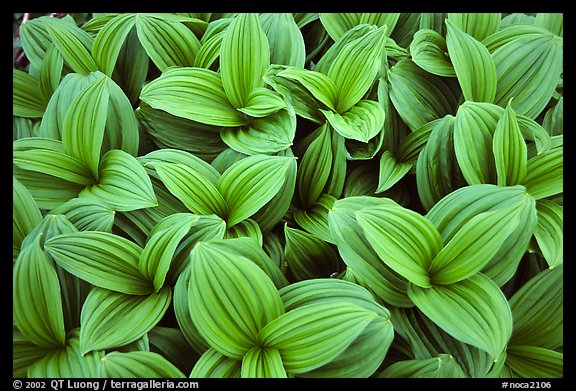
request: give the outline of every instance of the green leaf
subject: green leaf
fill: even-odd
[[[442,249],[431,262],[429,273],[432,283],[445,285],[454,283],[470,277],[482,270],[487,263],[491,260],[505,241],[517,227],[520,221],[519,216],[522,209],[516,205],[499,209],[495,211],[480,213],[472,218],[458,230],[458,231]]]
[[[195,165],[161,162],[152,162],[147,164],[148,166],[152,165],[156,170],[160,178],[169,191],[173,194],[189,209],[195,213],[204,215],[215,214],[222,217],[227,216],[227,207],[223,197],[220,194],[213,182],[207,179],[202,175],[202,171],[197,169]]]
[[[232,106],[226,95],[220,74],[207,69],[191,67],[171,68],[164,71],[161,76],[153,80],[142,88],[140,99],[153,108],[165,111],[173,115],[209,125],[234,127],[245,125],[247,121],[246,117]]]
[[[228,204],[227,226],[229,227],[253,215],[277,194],[287,179],[290,167],[297,164],[294,158],[279,156],[253,155],[237,162],[224,172],[218,183],[217,187]]]
[[[556,35],[563,37],[563,13],[537,13],[535,19],[535,24],[545,28]]]
[[[539,248],[551,269],[563,263],[563,254],[564,250],[563,243],[563,206],[548,200],[538,200],[536,204],[537,216],[538,221],[534,236]]]
[[[157,324],[161,320],[168,308],[172,298],[172,292],[170,287],[165,287],[157,293],[152,293],[146,296],[137,296],[120,293],[101,288],[94,287],[88,296],[82,310],[80,334],[80,349],[83,354],[91,351],[114,348],[133,342],[140,338]]]
[[[140,93],[144,83],[147,79],[150,63],[149,58],[138,38],[137,29],[132,28],[128,34],[120,50],[113,73],[114,80],[120,85],[125,92],[134,108],[138,103]]]
[[[238,360],[232,359],[220,353],[216,349],[210,348],[204,352],[200,358],[195,364],[190,374],[190,378],[239,378],[241,373],[242,360]]]
[[[78,184],[85,185],[89,185],[93,184],[95,179],[92,174],[88,166],[81,160],[67,154],[64,147],[60,141],[39,137],[32,137],[30,138],[23,138],[13,142],[13,164],[24,170],[28,170],[44,174]]]
[[[338,100],[338,91],[334,82],[327,76],[319,72],[295,67],[289,67],[275,74],[279,78],[283,78],[296,81],[297,82],[322,104],[335,112]]]
[[[286,104],[279,94],[269,89],[262,87],[257,87],[252,90],[247,99],[246,106],[238,109],[241,112],[251,117],[259,118],[267,116],[277,112],[281,109],[286,107]]]
[[[416,212],[399,206],[382,205],[364,208],[355,213],[357,219],[365,234],[368,241],[384,263],[411,282],[421,287],[427,288],[431,286],[429,271],[432,261],[442,248],[442,240],[436,228],[426,219]]]
[[[336,198],[329,194],[323,193],[312,207],[307,210],[299,210],[294,213],[293,217],[296,223],[305,230],[323,241],[330,243],[335,244],[334,240],[330,231],[328,215],[336,199]]]
[[[114,149],[120,149],[128,153],[133,156],[137,156],[139,149],[139,145],[140,135],[137,120],[129,98],[125,95],[121,87],[110,78],[107,78],[107,84],[109,95],[109,104],[107,113],[106,126],[102,148],[102,153]]]
[[[81,161],[89,167],[94,177],[98,177],[98,169],[108,110],[109,94],[107,86],[107,77],[100,73],[99,77],[89,83],[78,95],[72,103],[64,119],[62,130],[62,143],[67,153]],[[90,132],[84,131],[91,128]]]
[[[21,244],[24,239],[42,220],[42,214],[32,196],[26,187],[13,175],[13,194],[12,198],[13,202],[13,230],[12,234],[13,238],[13,256],[15,259],[18,253],[14,251],[19,251]]]
[[[454,357],[448,354],[440,354],[439,356],[425,359],[404,360],[396,362],[385,368],[378,376],[380,378],[462,378],[467,377],[463,370]]]
[[[507,355],[506,365],[515,376],[526,378],[562,378],[564,373],[563,369],[564,367],[563,353],[535,346],[513,346],[508,348]]]
[[[99,69],[108,76],[111,77],[120,55],[122,47],[135,23],[135,14],[129,13],[125,13],[114,17],[103,26],[98,32],[94,40],[91,51],[92,56],[97,64]]]
[[[478,41],[480,41],[494,33],[499,29],[501,21],[501,13],[448,13],[447,18],[450,24],[466,33]]]
[[[161,355],[154,352],[138,351],[126,352],[112,351],[101,358],[100,362],[99,373],[100,377],[125,378],[185,378],[186,376],[173,364]]]
[[[447,29],[446,44],[451,61],[466,101],[485,102],[492,103],[495,99],[497,82],[496,69],[494,63],[487,48],[480,42],[473,37],[462,30],[447,19],[446,23]]]
[[[489,353],[495,361],[506,347],[512,332],[512,315],[504,294],[492,280],[480,273],[478,273],[471,277],[453,284],[428,288],[423,288],[409,284],[408,295],[422,312],[442,329],[455,338],[463,342],[477,347]]]
[[[106,205],[98,201],[89,199],[79,198],[74,198],[52,210],[52,214],[62,214],[80,231],[99,231],[111,233],[115,217],[115,211]]]
[[[194,33],[182,23],[178,21],[166,20],[143,14],[136,14],[135,21],[138,37],[140,42],[150,58],[160,71],[164,71],[168,68],[173,66],[180,67],[193,66],[196,54],[200,47],[200,42]]]
[[[379,169],[378,186],[375,193],[381,193],[391,188],[409,172],[412,167],[412,163],[404,163],[396,159],[388,149],[380,156]]]
[[[279,350],[287,373],[296,374],[308,372],[330,362],[348,347],[378,314],[356,305],[338,301],[332,302],[310,304],[290,311],[270,322],[260,332],[258,339],[263,346]]]
[[[253,262],[242,256],[233,258],[216,250],[207,243],[198,243],[193,249],[190,256],[189,308],[192,319],[199,332],[213,348],[231,358],[240,359],[250,348],[256,344],[259,331],[269,322],[284,313],[284,309],[279,294],[269,277]]]
[[[334,83],[336,90],[337,104],[335,108],[337,113],[343,114],[349,110],[360,101],[374,81],[381,65],[382,58],[385,51],[386,35],[387,27],[373,28],[361,37],[346,44],[340,51],[330,66],[327,75]]]
[[[54,348],[64,345],[66,335],[62,307],[62,300],[58,276],[52,263],[40,245],[40,235],[36,235],[34,240],[27,245],[23,246],[14,265],[13,276],[13,315],[15,324],[26,338],[41,347]]]
[[[421,29],[414,34],[413,40],[410,45],[410,52],[412,56],[412,60],[422,69],[432,74],[445,77],[455,77],[456,73],[449,56],[445,38],[438,32],[429,28]]]
[[[288,268],[294,277],[299,280],[322,277],[328,277],[334,273],[340,271],[341,267],[336,251],[327,243],[318,238],[313,235],[295,228],[291,228],[286,225],[284,230],[286,241],[285,250],[285,258]]]
[[[563,57],[563,39],[546,32],[539,34],[533,34],[522,36],[502,46],[494,51],[492,55],[496,69],[498,83],[494,103],[504,107],[513,98],[512,107],[517,114],[525,115],[532,119],[536,118],[544,109],[554,93],[562,71]]]
[[[45,242],[45,248],[60,266],[72,274],[96,286],[132,295],[145,295],[153,291],[152,282],[143,276],[138,269],[138,262],[142,248],[127,239],[111,233],[94,231],[84,231],[55,236]]]
[[[96,63],[90,53],[91,48],[93,41],[91,36],[76,26],[64,23],[52,24],[47,25],[47,30],[54,44],[66,63],[74,72],[85,75],[98,70]]]
[[[561,265],[553,269],[547,269],[537,274],[529,280],[510,298],[509,302],[514,322],[514,328],[510,342],[510,346],[528,345],[551,349],[556,349],[563,344],[563,287],[563,267]]]
[[[399,13],[320,13],[319,18],[323,26],[329,34],[332,39],[336,41],[349,30],[360,24],[366,24],[380,26],[387,25],[389,33],[393,31],[400,15]]]
[[[371,100],[361,100],[341,115],[328,110],[320,110],[326,117],[331,126],[341,135],[347,139],[357,140],[366,143],[380,132],[384,124],[385,112],[379,103]]]
[[[54,45],[48,49],[46,53],[39,70],[39,84],[41,92],[45,99],[48,101],[60,83],[63,67],[63,61],[62,57],[55,48]]]
[[[45,348],[38,346],[22,335],[22,334],[15,325],[13,325],[12,340],[12,355],[13,359],[12,370],[12,374],[14,378],[18,377],[23,378],[27,376],[28,368],[37,362],[41,360],[53,350],[53,348]]]
[[[65,347],[55,350],[46,355],[43,359],[31,366],[28,371],[28,377],[33,378],[92,378],[97,377],[100,361],[104,356],[104,351],[94,351],[87,354],[82,354],[79,342],[79,329],[76,328],[68,334]]]
[[[497,184],[500,186],[515,185],[521,183],[526,174],[527,152],[527,148],[519,128],[515,113],[509,104],[497,124],[493,138],[493,149],[497,175]]]
[[[128,211],[157,206],[158,202],[149,177],[140,163],[131,155],[121,150],[110,150],[103,156],[99,166],[98,183],[85,189],[79,193],[79,197],[90,199],[95,199],[104,203],[116,211]]]
[[[12,83],[13,87],[13,115],[28,118],[41,118],[44,114],[47,104],[47,100],[41,95],[39,90],[40,86],[40,81],[32,75],[23,71],[17,69],[13,69]]]
[[[554,149],[528,159],[526,170],[527,172],[521,184],[526,187],[528,193],[537,200],[558,194],[563,193],[563,148],[554,148]]]
[[[226,30],[221,43],[220,66],[223,88],[232,106],[238,108],[246,107],[251,93],[257,87],[264,87],[263,77],[270,63],[270,50],[267,37],[260,23],[258,15],[253,13],[241,13],[236,16]]]
[[[241,378],[287,378],[280,353],[277,349],[269,349],[257,347],[254,347],[248,350],[242,359],[242,363]]]
[[[296,23],[292,14],[288,13],[265,13],[260,16],[260,22],[269,42],[270,52],[270,63],[277,64],[300,67],[304,67],[305,63],[306,49],[304,39],[298,25]]]

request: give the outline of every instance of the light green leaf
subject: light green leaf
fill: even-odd
[[[305,63],[306,49],[304,39],[299,27],[296,23],[292,14],[288,13],[265,13],[260,16],[260,21],[263,29],[268,39],[270,50],[270,63],[277,64],[300,67],[304,67]]]
[[[173,364],[161,355],[155,352],[137,351],[126,352],[112,351],[100,359],[99,375],[102,377],[113,378],[185,378],[186,376]]]
[[[380,378],[462,378],[467,377],[458,362],[449,354],[440,354],[439,356],[425,359],[404,360],[396,362],[385,368],[378,376]]]
[[[116,211],[128,211],[157,206],[158,202],[151,183],[150,179],[141,164],[131,155],[121,150],[114,149],[107,152],[102,158],[99,169],[98,183],[85,189],[78,196],[90,199],[95,199],[104,203]]]
[[[563,254],[564,250],[563,243],[563,206],[548,200],[537,200],[536,206],[538,223],[534,235],[539,248],[547,262],[549,267],[553,268],[563,263]]]
[[[12,198],[13,210],[13,229],[12,233],[13,241],[13,258],[16,258],[23,240],[42,220],[42,215],[36,203],[27,188],[13,175],[13,194]]]
[[[295,67],[289,67],[275,74],[277,78],[283,78],[296,81],[311,94],[315,98],[322,104],[335,112],[338,100],[338,91],[334,82],[327,76],[319,72]]]
[[[360,141],[366,143],[380,132],[384,124],[385,113],[381,105],[377,102],[369,100],[361,100],[341,115],[328,110],[320,110],[326,117],[331,126],[341,135],[345,138]]]
[[[246,107],[251,93],[257,87],[264,87],[265,83],[263,77],[270,63],[270,50],[267,37],[260,23],[258,15],[253,13],[241,13],[236,16],[226,30],[221,43],[220,66],[223,88],[232,106],[238,108]]]
[[[335,244],[334,240],[330,231],[328,215],[336,199],[335,197],[327,193],[323,193],[312,207],[307,210],[299,210],[294,213],[293,217],[296,223],[305,230],[323,241],[330,243]]]
[[[191,67],[176,68],[166,69],[160,77],[153,80],[142,88],[140,99],[153,108],[165,111],[173,115],[209,125],[234,127],[245,125],[247,121],[246,117],[232,106],[226,95],[220,74],[207,69]]]
[[[65,23],[59,23],[57,24],[51,24],[47,25],[47,30],[55,46],[63,58],[65,62],[74,72],[85,75],[98,70],[96,63],[90,53],[91,48],[93,41],[92,37],[77,26]]]
[[[519,125],[514,111],[509,103],[504,113],[498,122],[493,137],[493,150],[497,175],[497,184],[500,186],[515,185],[521,183],[526,174],[527,148],[519,128]]]
[[[153,291],[152,281],[144,277],[138,269],[138,262],[142,248],[125,238],[111,233],[94,231],[84,231],[55,236],[45,242],[45,249],[55,260],[60,266],[72,274],[96,286],[132,295],[144,295]]]
[[[555,349],[563,345],[563,287],[563,267],[561,265],[553,269],[547,269],[537,274],[525,283],[509,300],[514,322],[514,328],[510,342],[510,346],[528,345],[551,349]]]
[[[46,53],[39,70],[39,84],[41,92],[47,101],[48,101],[60,83],[63,67],[63,59],[54,46],[51,46]]]
[[[329,34],[332,39],[336,41],[349,30],[360,24],[366,24],[380,26],[387,25],[389,32],[392,32],[399,18],[400,14],[398,13],[320,13],[319,18],[323,26]]]
[[[62,298],[57,273],[51,261],[40,245],[40,235],[36,235],[32,242],[22,247],[13,269],[13,311],[14,323],[26,338],[41,347],[54,348],[64,345],[66,336],[62,306]]]
[[[229,254],[219,252],[207,243],[198,243],[193,249],[190,255],[190,275],[188,291],[189,297],[189,308],[192,319],[199,332],[213,348],[231,358],[240,359],[250,348],[256,344],[259,331],[269,322],[285,312],[276,288],[268,276],[253,262],[242,256],[232,258]]]
[[[267,116],[277,112],[281,109],[286,107],[286,104],[279,94],[269,89],[262,87],[257,87],[252,90],[247,99],[246,106],[238,109],[241,112],[251,117],[259,118]]]
[[[113,72],[119,57],[122,47],[135,23],[135,14],[125,13],[114,17],[103,26],[98,32],[94,40],[91,51],[92,55],[100,70],[108,76],[112,77]]]
[[[229,227],[253,215],[277,194],[287,179],[291,166],[296,165],[295,158],[279,156],[253,155],[237,162],[224,172],[218,183],[217,187],[228,204],[227,226]]]
[[[526,170],[527,172],[521,184],[526,187],[528,193],[537,200],[561,193],[563,192],[563,148],[554,148],[549,151],[528,159]]]
[[[54,349],[52,348],[44,348],[35,344],[25,337],[22,334],[15,325],[13,325],[12,340],[12,356],[13,360],[12,369],[12,376],[15,378],[23,378],[27,376],[28,368],[38,361],[40,361]]]
[[[461,341],[477,347],[489,353],[495,361],[506,347],[512,332],[512,315],[507,301],[503,293],[493,281],[480,272],[471,277],[453,284],[428,288],[423,288],[410,284],[408,290],[408,295],[422,312],[448,334]]]
[[[225,234],[225,239],[240,238],[246,237],[250,238],[255,239],[257,243],[261,246],[263,241],[263,235],[261,230],[257,222],[250,218],[248,218],[238,223],[233,226],[228,228]]]
[[[413,166],[412,163],[404,163],[396,159],[388,149],[380,156],[379,169],[378,186],[375,193],[381,193],[389,189],[393,186],[407,174]]]
[[[200,358],[195,364],[190,374],[190,378],[239,378],[241,373],[242,360],[238,360],[232,359],[220,353],[216,349],[210,348],[204,352]]]
[[[94,351],[87,354],[82,354],[79,342],[79,330],[77,327],[68,334],[65,347],[53,351],[48,354],[41,360],[30,367],[28,371],[28,377],[33,378],[92,378],[97,377],[100,361],[104,356],[104,351]]]
[[[60,214],[65,215],[68,220],[80,231],[99,231],[111,233],[115,217],[115,211],[106,205],[96,200],[81,198],[74,198],[52,210],[52,214]]]
[[[506,365],[515,376],[525,378],[562,378],[564,374],[564,366],[563,353],[548,349],[534,346],[510,346],[507,351],[507,356]]]
[[[263,346],[279,350],[287,373],[292,373],[296,374],[308,372],[330,362],[346,349],[358,336],[372,320],[379,316],[375,313],[359,306],[344,302],[331,302],[310,304],[290,311],[270,322],[260,332],[258,339]]]
[[[13,115],[28,118],[41,118],[44,114],[47,105],[47,101],[40,91],[40,82],[38,78],[26,72],[17,69],[13,69],[12,83],[13,89],[13,102],[12,106],[13,110]]]
[[[414,284],[428,289],[431,285],[429,271],[432,261],[442,248],[442,238],[432,223],[416,212],[399,206],[382,205],[363,208],[354,214],[365,234],[368,241],[384,263]]]
[[[563,37],[563,13],[537,13],[535,19],[535,24],[545,28],[556,35]]]
[[[449,18],[446,22],[447,28],[446,44],[450,58],[466,101],[484,102],[493,103],[496,93],[496,86],[497,82],[496,69],[493,61],[487,48],[480,42],[452,23]]]
[[[450,24],[466,33],[478,41],[480,41],[494,33],[499,29],[502,15],[499,13],[448,13],[447,18]]]
[[[412,56],[412,60],[422,69],[432,74],[445,77],[455,77],[456,73],[449,56],[445,38],[441,34],[434,30],[426,28],[422,28],[414,34],[414,38],[410,45],[410,52]]]
[[[242,363],[241,378],[287,378],[280,353],[277,349],[271,349],[256,347],[254,347],[248,350],[242,359]]]
[[[127,295],[101,288],[94,287],[88,296],[82,310],[80,334],[80,349],[83,354],[91,351],[114,348],[136,341],[155,326],[162,318],[169,307],[172,297],[171,287],[165,287],[159,292],[144,296]]]

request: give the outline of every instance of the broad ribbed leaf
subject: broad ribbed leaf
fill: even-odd
[[[59,84],[61,79],[63,67],[63,61],[62,57],[54,46],[51,46],[47,51],[45,57],[39,70],[39,82],[40,90],[45,99],[49,100]]]
[[[298,82],[316,98],[320,102],[331,110],[335,110],[338,102],[338,90],[334,82],[327,76],[319,72],[295,67],[289,67],[276,74],[277,77],[284,78]]]
[[[114,222],[115,214],[114,210],[102,203],[95,200],[80,198],[74,198],[69,201],[52,210],[52,214],[62,214],[80,231],[99,231],[111,233]]]
[[[345,45],[340,51],[330,66],[327,75],[334,83],[336,88],[337,104],[335,109],[338,113],[343,114],[359,102],[373,83],[380,68],[385,48],[387,27],[372,29],[361,37]]]
[[[504,242],[517,227],[520,221],[519,216],[522,209],[516,205],[506,208],[501,208],[495,211],[481,213],[475,216],[462,226],[431,262],[429,273],[432,283],[445,285],[463,280],[477,273],[492,259]]]
[[[397,161],[396,157],[394,157],[390,151],[386,151],[380,156],[379,169],[378,186],[375,193],[380,193],[389,189],[393,186],[407,174],[413,166],[412,163],[405,163]]]
[[[448,55],[448,51],[445,38],[441,34],[434,30],[430,29],[419,29],[414,35],[413,41],[410,45],[410,52],[413,60],[419,67],[428,72],[439,76],[450,77],[455,77],[456,73],[452,64],[451,59]]]
[[[188,164],[184,164],[161,162],[152,162],[146,164],[155,168],[160,178],[167,188],[173,194],[188,208],[194,213],[206,215],[215,214],[222,217],[226,217],[227,209],[226,204],[223,198],[212,182],[204,177],[201,172],[194,167]]]
[[[98,169],[108,110],[109,95],[107,83],[107,77],[103,74],[97,74],[99,77],[87,85],[72,102],[64,119],[62,130],[62,143],[67,153],[81,161],[89,167],[94,177],[98,177]],[[90,132],[85,130],[90,128]]]
[[[400,14],[398,13],[320,13],[319,18],[323,26],[334,41],[336,41],[348,31],[358,25],[363,24],[375,25],[379,27],[386,25],[389,32],[392,32],[399,18]]]
[[[241,112],[251,117],[258,118],[265,117],[277,112],[281,109],[286,107],[286,104],[279,94],[269,89],[262,87],[255,87],[248,96],[246,106],[238,109]]]
[[[191,317],[199,332],[214,349],[232,358],[240,359],[252,346],[256,345],[258,332],[269,322],[284,313],[284,308],[276,288],[268,276],[253,262],[242,256],[233,258],[212,248],[209,243],[199,243],[193,249],[190,256],[189,305]]]
[[[446,21],[447,29],[446,43],[450,59],[462,90],[465,100],[469,101],[493,103],[496,93],[496,88],[497,80],[494,62],[487,48],[480,42],[453,24],[448,20]]]
[[[42,215],[36,203],[27,188],[13,175],[13,194],[12,198],[13,210],[13,229],[12,233],[13,239],[13,258],[16,258],[18,251],[23,240],[42,220]]]
[[[424,71],[411,60],[402,59],[387,71],[390,85],[389,96],[395,108],[403,121],[413,132],[433,120],[455,112],[459,95],[452,80],[441,78]]]
[[[13,102],[12,106],[13,110],[13,115],[28,118],[41,118],[45,112],[47,101],[39,90],[40,82],[38,78],[26,72],[17,69],[13,69],[12,85],[13,85]]]
[[[14,322],[25,337],[37,345],[43,347],[55,348],[64,345],[66,335],[62,307],[62,299],[57,272],[49,258],[40,245],[40,235],[37,235],[33,241],[23,247],[14,265],[13,274],[13,312]]]
[[[301,280],[311,278],[328,277],[334,273],[339,272],[341,268],[339,259],[335,250],[327,243],[317,238],[313,235],[295,228],[291,228],[286,225],[284,231],[286,240],[285,251],[285,259],[289,269],[292,274],[297,280]]]
[[[98,70],[96,63],[90,53],[93,40],[90,35],[83,31],[79,27],[64,23],[58,24],[51,24],[46,27],[55,46],[62,56],[65,62],[74,72],[85,75]]]
[[[258,339],[263,346],[279,350],[287,373],[298,374],[308,372],[332,361],[350,345],[366,327],[370,322],[379,315],[362,307],[344,302],[331,302],[310,304],[290,311],[270,322],[260,332]]]
[[[497,176],[497,184],[500,186],[515,185],[521,183],[526,174],[527,152],[526,144],[520,131],[516,115],[509,103],[497,125],[493,137],[493,150]]]
[[[391,268],[414,284],[425,288],[430,287],[429,269],[432,261],[442,247],[442,240],[437,230],[430,222],[416,212],[399,206],[376,206],[363,208],[355,214],[359,224],[363,229],[367,239],[383,262]]]
[[[100,361],[104,356],[104,351],[94,351],[87,354],[82,354],[79,342],[79,329],[76,328],[70,332],[67,338],[65,346],[48,354],[41,360],[30,367],[28,371],[28,377],[33,378],[94,378],[98,376],[98,368]]]
[[[59,235],[50,239],[45,242],[45,248],[60,266],[72,274],[97,286],[115,291],[133,295],[144,295],[153,291],[152,282],[141,274],[137,267],[142,248],[127,239],[111,233],[94,231],[79,232]]]
[[[468,279],[449,285],[426,288],[410,285],[408,289],[408,295],[422,312],[442,329],[455,338],[463,342],[477,347],[489,353],[495,361],[506,347],[512,332],[512,315],[507,301],[503,293],[493,281],[479,272]]]
[[[564,250],[563,243],[563,206],[548,200],[538,200],[536,204],[537,215],[538,221],[534,236],[541,252],[550,267],[553,268],[563,263],[563,254]]]
[[[350,197],[334,202],[328,214],[328,219],[331,236],[338,248],[339,253],[345,263],[354,273],[364,286],[369,287],[375,294],[386,302],[398,307],[409,307],[413,305],[406,295],[407,281],[386,265],[379,257],[368,241],[355,216],[355,212],[371,204],[376,205],[382,204],[391,205],[397,205],[391,199],[362,196],[358,197]]]
[[[515,376],[525,378],[561,378],[564,374],[564,366],[563,353],[548,349],[534,346],[510,346],[507,351],[506,365]]]
[[[271,349],[256,347],[254,347],[247,351],[242,360],[241,378],[287,378],[280,353],[277,349]]]
[[[100,359],[99,375],[102,377],[113,378],[184,378],[187,377],[173,364],[161,355],[154,352],[138,351],[126,352],[112,351]]]
[[[147,80],[150,63],[149,58],[138,38],[137,30],[132,28],[125,39],[119,53],[113,73],[114,79],[122,88],[125,92],[134,108],[138,103],[140,93],[145,81]]]
[[[23,169],[41,173],[75,183],[83,185],[90,185],[94,183],[95,179],[89,167],[81,160],[67,154],[63,145],[60,141],[39,137],[32,137],[30,138],[23,138],[13,142],[13,164]]]
[[[140,163],[131,155],[121,150],[114,149],[107,152],[102,158],[99,169],[98,181],[95,185],[88,187],[81,192],[79,196],[84,198],[95,199],[104,203],[116,211],[128,211],[157,206],[158,202],[151,183],[150,178]]]
[[[496,183],[497,177],[493,149],[493,136],[498,123],[503,114],[503,109],[493,104],[480,102],[466,102],[459,107],[455,118],[454,127],[454,148],[459,166],[465,179],[469,185],[487,183]]]
[[[366,143],[380,132],[384,124],[385,112],[379,103],[371,100],[361,100],[341,115],[328,110],[321,110],[334,130],[347,139],[360,141]]]
[[[466,33],[478,41],[480,41],[494,33],[499,29],[501,20],[501,13],[448,13],[447,18],[450,24]]]
[[[537,13],[535,19],[535,24],[545,28],[556,35],[563,37],[563,13]]]
[[[83,354],[95,350],[116,348],[135,341],[140,338],[151,329],[162,319],[170,304],[172,297],[172,291],[170,287],[163,287],[159,292],[144,296],[127,295],[101,288],[94,287],[88,296],[82,310],[80,334],[80,349]]]
[[[510,345],[528,345],[551,349],[556,349],[563,344],[563,283],[563,268],[561,265],[553,269],[547,269],[539,273],[522,286],[509,300],[511,310],[514,321],[514,328],[510,341]]]
[[[396,362],[385,368],[378,376],[380,378],[462,378],[467,377],[462,369],[454,357],[448,354],[440,354],[439,356],[425,359],[404,360]]]
[[[244,115],[232,106],[226,95],[220,74],[207,69],[191,67],[166,69],[161,76],[147,84],[141,91],[140,99],[153,108],[165,111],[173,115],[206,124],[218,126],[227,126],[234,127],[244,125],[248,122]]]
[[[40,361],[51,352],[54,348],[46,348],[38,346],[25,337],[18,329],[15,325],[13,325],[12,338],[12,356],[13,360],[12,369],[12,376],[15,378],[23,378],[27,376],[28,368],[38,361]]]
[[[91,51],[92,55],[100,70],[111,78],[123,45],[130,32],[134,26],[135,22],[135,14],[128,13],[121,14],[113,18],[104,25],[98,32],[94,40]]]
[[[249,96],[256,87],[264,87],[263,77],[270,63],[270,50],[267,37],[261,26],[258,15],[253,13],[242,13],[237,15],[227,29],[222,40],[220,56],[220,69],[223,87],[228,98],[233,107],[240,108],[247,106]]]
[[[107,78],[107,85],[109,96],[109,103],[106,122],[106,130],[104,134],[102,149],[102,153],[112,149],[120,149],[128,153],[133,156],[137,156],[139,147],[140,132],[139,134],[138,124],[131,102],[125,94],[120,86],[110,78]]]
[[[563,39],[547,32],[540,34],[527,35],[514,40],[504,45],[491,54],[496,68],[498,82],[494,103],[504,107],[513,98],[512,107],[517,114],[521,114],[533,119],[541,113],[548,103],[554,92],[563,68]]]
[[[304,67],[305,63],[306,49],[304,39],[298,25],[296,23],[292,14],[288,13],[265,13],[260,16],[260,21],[263,29],[268,39],[270,50],[270,63],[275,64],[279,64],[291,66]]]
[[[335,244],[334,240],[330,231],[328,219],[328,215],[336,199],[336,198],[329,194],[323,193],[312,207],[307,210],[299,210],[294,213],[293,217],[296,223],[305,230],[323,241],[330,243]]]
[[[558,194],[563,192],[563,148],[554,148],[554,149],[531,158],[527,161],[526,174],[521,184],[526,187],[528,193],[537,200]]]
[[[296,164],[295,158],[276,156],[254,155],[241,160],[233,165],[223,173],[218,183],[217,187],[228,204],[227,226],[229,227],[251,216],[276,195],[286,181],[291,166]]]
[[[194,224],[198,221],[200,217],[191,214],[183,213],[178,213],[169,216],[162,220],[153,230],[144,248],[139,257],[138,268],[141,274],[147,279],[153,281],[154,289],[157,293],[164,284],[173,257],[177,247],[186,234],[187,235]],[[160,224],[171,225],[163,229],[158,228]]]
[[[48,30],[48,25],[54,25],[69,24],[76,28],[76,24],[71,16],[69,15],[61,19],[50,17],[46,15],[34,18],[21,25],[19,30],[22,47],[27,58],[34,67],[40,67],[46,52],[53,45],[51,36]],[[78,29],[74,29],[74,31],[81,31]]]
[[[190,375],[191,378],[239,378],[241,373],[242,360],[238,360],[232,359],[220,353],[213,348],[210,348],[204,352],[200,358],[195,364]]]

